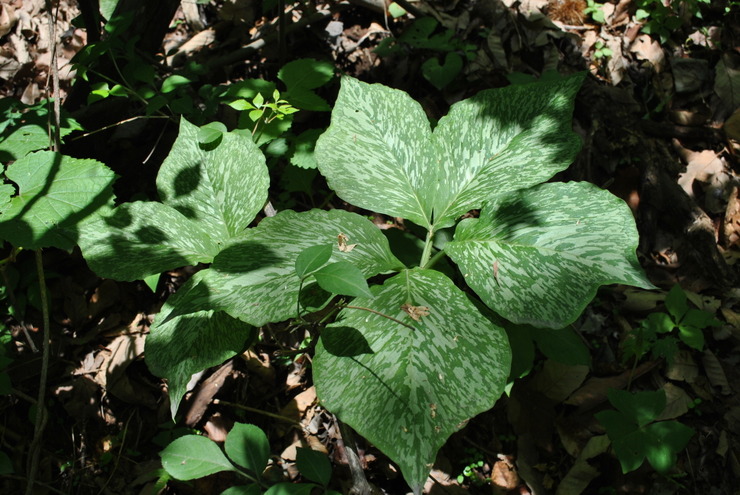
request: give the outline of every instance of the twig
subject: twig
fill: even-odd
[[[353,495],[371,495],[372,489],[363,471],[357,451],[357,447],[354,435],[351,429],[342,422],[335,418],[338,425],[344,446],[344,450],[350,470],[352,479],[352,486],[348,492]]]
[[[42,359],[35,421],[34,428],[34,436],[29,449],[28,470],[28,482],[26,491],[26,495],[32,494],[36,476],[38,470],[41,447],[41,441],[47,420],[47,416],[44,403],[49,363],[50,343],[50,319],[49,314],[42,255],[41,249],[36,249],[36,258],[37,274],[39,279],[41,303],[42,307],[43,329]]]
[[[219,404],[233,407],[258,414],[264,415],[278,420],[291,423],[297,426],[302,428],[302,424],[300,422],[288,417],[279,415],[255,408],[231,402],[225,401],[219,399],[215,399],[211,402],[214,404]]]
[[[399,320],[395,318],[378,311],[369,308],[357,306],[345,305],[339,305],[338,307],[342,308],[351,309],[355,309],[367,311],[378,315],[388,319],[399,324],[412,330],[416,330],[414,327]]]

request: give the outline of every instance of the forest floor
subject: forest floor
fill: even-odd
[[[408,30],[418,20],[410,14],[390,18],[373,0],[350,2],[287,2],[288,36],[276,42],[277,11],[246,0],[214,0],[203,5],[189,4],[173,18],[162,49],[171,65],[223,56],[259,39],[272,40],[243,60],[233,61],[212,77],[220,84],[248,77],[274,81],[282,63],[302,57],[333,61],[338,72],[402,89],[421,102],[431,120],[440,119],[452,104],[487,88],[585,70],[590,73],[576,100],[574,127],[584,145],[574,164],[555,179],[589,181],[620,196],[633,211],[641,237],[638,256],[658,292],[616,286],[604,287],[573,326],[590,353],[590,365],[558,362],[558,350],[539,349],[533,368],[491,410],[476,417],[444,445],[427,486],[428,493],[605,494],[740,493],[740,397],[735,389],[740,381],[740,190],[738,153],[740,137],[740,10],[735,2],[682,1],[675,26],[665,12],[646,0],[597,3],[574,0],[443,0],[411,4],[436,21],[430,32]],[[293,464],[297,445],[327,452],[334,466],[333,487],[346,494],[352,481],[336,419],[318,404],[309,374],[311,355],[290,353],[305,344],[303,337],[281,335],[281,328],[265,328],[259,343],[249,351],[204,374],[181,406],[177,425],[170,420],[166,383],[149,372],[141,354],[148,328],[165,299],[198,268],[186,267],[163,274],[153,290],[143,282],[123,283],[101,279],[89,270],[79,252],[44,252],[53,326],[47,400],[49,415],[41,451],[37,493],[94,494],[184,493],[218,494],[234,481],[223,473],[189,483],[171,481],[162,489],[159,452],[176,436],[196,429],[221,442],[235,421],[257,424],[267,432],[273,453],[289,477],[300,479]],[[2,493],[22,493],[25,481],[25,459],[33,434],[33,415],[40,374],[41,322],[33,253],[23,252],[2,268],[18,278],[0,300],[13,313],[3,317],[12,394],[0,398],[0,448],[12,463],[0,482]],[[658,420],[678,420],[696,432],[669,475],[659,475],[647,464],[625,475],[609,445],[597,441],[605,432],[593,414],[608,408],[607,389],[665,390],[668,405]],[[0,15],[0,93],[35,104],[47,94],[51,42],[43,0],[2,0]],[[665,296],[678,283],[693,306],[714,316],[722,323],[704,330],[705,344],[698,350],[674,339],[677,351],[670,361],[651,351],[630,360],[627,352],[648,314],[666,312]],[[118,191],[125,198],[150,193],[166,140],[142,131],[99,139],[80,153],[112,166],[123,178]],[[63,97],[75,78],[68,61],[86,44],[86,33],[70,23],[79,14],[74,0],[59,0],[57,26]],[[381,452],[358,437],[361,466],[378,493],[399,494],[409,491],[396,467]],[[314,187],[288,186],[279,177],[270,194],[274,207],[303,208],[326,202],[338,208],[320,177],[301,176]],[[295,118],[294,131],[328,125],[329,113],[308,112]],[[395,35],[399,42],[381,56],[374,50]],[[336,81],[320,93],[331,103],[339,86]],[[313,14],[316,20],[307,26],[300,22]]]

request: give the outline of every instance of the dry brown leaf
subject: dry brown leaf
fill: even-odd
[[[694,403],[687,393],[680,387],[676,386],[671,383],[667,383],[663,386],[666,396],[666,406],[662,413],[656,418],[656,421],[668,420],[677,418],[688,412],[690,405]]]
[[[706,349],[703,354],[702,361],[706,374],[712,386],[719,387],[722,394],[727,395],[731,394],[732,390],[730,386],[722,366],[718,358],[708,349]]]
[[[338,248],[340,252],[351,252],[358,244],[348,244],[349,238],[343,233],[339,233],[337,237],[338,241]]]
[[[664,69],[665,55],[660,44],[649,35],[647,34],[642,34],[636,38],[630,46],[629,51],[635,55],[637,59],[649,62],[658,73]]]
[[[521,483],[516,467],[511,457],[500,454],[498,455],[499,461],[495,462],[492,469],[491,478],[491,482],[494,487],[494,493],[507,492],[516,489]]]
[[[609,388],[621,389],[625,388],[630,380],[634,380],[656,367],[660,361],[648,361],[637,366],[634,370],[627,370],[619,375],[611,377],[592,377],[587,380],[584,385],[568,397],[564,404],[578,406],[580,411],[588,410],[601,403],[607,400],[607,392]]]
[[[610,444],[608,437],[605,435],[591,437],[573,466],[559,484],[555,495],[580,495],[590,483],[594,479],[601,473],[587,462],[589,459],[606,452]]]
[[[405,312],[415,321],[420,321],[422,317],[430,315],[429,307],[423,306],[414,306],[407,304],[403,304],[400,308]]]
[[[589,371],[589,367],[585,365],[567,365],[548,359],[544,364],[542,370],[536,374],[531,383],[532,387],[547,397],[559,402],[563,401],[571,395],[583,383],[587,376]]]
[[[699,371],[698,366],[690,351],[684,350],[679,350],[674,356],[672,363],[668,364],[667,369],[665,374],[668,379],[679,381],[685,381],[691,383],[697,378]]]

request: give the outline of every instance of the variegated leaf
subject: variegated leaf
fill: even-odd
[[[345,201],[370,210],[404,218],[422,226],[429,227],[431,223],[431,202],[423,196],[428,183],[433,183],[435,171],[430,165],[429,158],[437,155],[430,148],[431,127],[421,106],[404,92],[376,84],[367,84],[350,77],[344,77],[332,114],[331,125],[316,143],[315,154],[321,172],[327,179],[330,187]]]
[[[638,241],[638,235],[632,214],[624,202],[590,183],[549,183],[496,197],[482,210],[480,218],[463,220],[458,226],[453,241],[446,244],[445,251],[459,266],[467,282],[488,306],[509,320],[541,327],[560,328],[574,321],[593,297],[600,285],[620,283],[646,288],[654,288],[642,271],[635,254]]]
[[[215,149],[208,151],[199,144],[198,138],[199,128],[183,118],[180,123],[179,135],[170,153],[161,166],[157,179],[157,186],[162,202],[176,209],[188,218],[198,222],[216,241],[223,241],[238,234],[245,229],[266,202],[269,177],[264,156],[249,137],[234,133],[224,133],[222,141]]]
[[[435,230],[453,225],[456,218],[472,209],[480,208],[485,200],[494,195],[530,186],[546,180],[569,165],[580,147],[580,141],[571,128],[573,101],[583,79],[584,74],[575,74],[556,82],[538,83],[488,90],[454,105],[432,133],[426,116],[420,106],[405,93],[376,84],[370,85],[345,76],[332,117],[332,125],[318,141],[315,154],[321,172],[342,199],[371,210],[405,218],[425,227]]]
[[[443,169],[435,191],[424,192],[434,198],[434,222],[437,229],[453,225],[457,218],[470,210],[480,208],[487,199],[506,192],[525,188],[546,181],[556,173],[568,167],[580,149],[580,139],[572,130],[573,102],[586,73],[579,73],[554,82],[517,85],[482,91],[470,98],[453,105],[434,130],[434,150],[441,150],[439,160]]]
[[[347,261],[360,270],[366,278],[403,267],[390,251],[387,240],[376,226],[362,216],[342,210],[297,212],[286,210],[263,220],[257,227],[250,229],[242,236],[233,240],[216,257],[210,269],[200,272],[173,297],[174,315],[206,309],[220,309],[257,327],[269,322],[278,322],[297,316],[297,300],[300,282],[295,270],[295,259],[308,247],[325,244],[333,245],[330,262]],[[343,232],[356,247],[348,252],[340,252],[337,237]]]
[[[341,312],[338,321],[328,327],[332,332],[332,346],[325,346],[323,340],[319,342],[314,362],[314,379],[319,397],[323,404],[399,464],[406,480],[416,493],[420,493],[439,449],[451,434],[459,429],[472,417],[492,407],[502,392],[510,369],[511,353],[505,332],[482,315],[463,293],[445,275],[431,270],[416,269],[404,271],[372,289],[374,298],[356,298],[351,305],[372,310],[346,309]],[[355,356],[343,351],[346,347],[358,350]],[[347,346],[340,345],[342,332],[347,336]]]
[[[220,249],[200,223],[187,218],[176,210],[164,204],[155,202],[135,202],[122,205],[82,227],[83,234],[79,242],[83,254],[91,269],[100,276],[121,280],[130,281],[142,279],[148,275],[180,266],[212,261]]]
[[[218,365],[237,354],[253,342],[257,335],[255,328],[220,311],[201,311],[164,320],[161,316],[172,312],[169,300],[152,326],[145,345],[146,363],[153,374],[167,379],[171,413],[174,418],[182,398],[187,391],[187,385],[193,375],[210,367]]]

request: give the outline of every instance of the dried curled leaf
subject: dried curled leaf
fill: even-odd
[[[430,315],[429,307],[425,306],[414,306],[407,304],[402,304],[401,309],[405,312],[415,321],[420,321],[422,317]]]
[[[358,244],[348,244],[349,238],[344,233],[340,233],[337,237],[338,241],[338,248],[340,252],[351,252]]]

